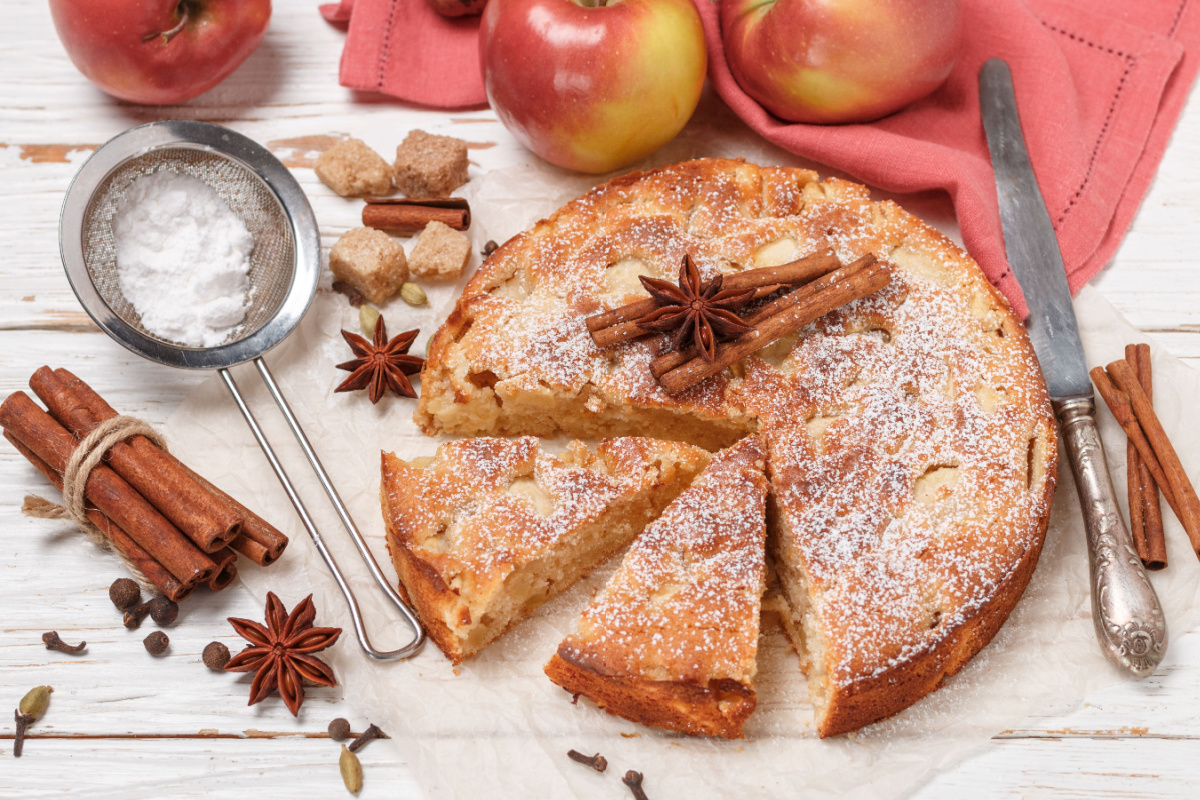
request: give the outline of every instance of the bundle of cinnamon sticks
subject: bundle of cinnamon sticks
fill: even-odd
[[[1128,495],[1132,534],[1139,558],[1148,570],[1163,569],[1167,563],[1159,496],[1160,491],[1186,531],[1193,551],[1200,557],[1200,500],[1175,451],[1153,409],[1149,345],[1127,345],[1124,359],[1112,362],[1105,368],[1097,367],[1091,370],[1092,379],[1113,415],[1127,435]]]
[[[778,267],[757,268],[723,276],[723,290],[756,290],[755,299],[762,299],[782,290],[787,291],[745,317],[752,330],[717,346],[715,359],[707,361],[693,348],[666,351],[651,361],[650,370],[667,394],[677,394],[838,308],[883,289],[891,280],[891,270],[869,253],[844,267],[832,253],[817,253]],[[596,346],[603,348],[650,334],[637,322],[658,307],[655,298],[648,298],[587,318],[586,324]]]
[[[263,567],[278,559],[289,541],[285,535],[142,435],[134,435],[113,445],[94,469],[83,480],[85,515],[107,540],[109,544],[171,600],[178,601],[202,584],[219,591],[236,578],[238,552]],[[43,366],[30,378],[30,387],[45,404],[48,412],[19,390],[0,404],[0,423],[5,437],[58,489],[64,490],[64,472],[78,444],[94,429],[119,415],[93,389],[68,371]]]

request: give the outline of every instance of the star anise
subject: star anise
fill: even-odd
[[[707,362],[714,362],[717,339],[731,337],[753,330],[736,312],[754,297],[755,290],[722,290],[723,275],[719,275],[706,284],[702,284],[698,270],[689,256],[685,255],[680,268],[678,286],[663,280],[640,276],[643,285],[658,304],[658,308],[636,321],[637,325],[645,330],[663,332],[675,330],[668,348],[681,350],[693,343]]]
[[[406,354],[420,330],[405,331],[389,341],[384,320],[380,315],[375,324],[372,341],[368,342],[364,337],[345,330],[340,331],[357,358],[337,365],[338,369],[351,371],[351,375],[336,388],[335,393],[367,388],[370,401],[374,404],[380,400],[389,388],[400,396],[413,398],[417,396],[407,376],[420,372],[424,363],[424,358]]]
[[[316,611],[310,595],[298,604],[289,615],[275,593],[267,592],[266,625],[240,618],[227,618],[235,630],[251,644],[230,659],[225,666],[225,671],[256,673],[251,685],[249,705],[258,704],[276,688],[293,716],[297,715],[304,698],[304,679],[325,686],[336,686],[337,682],[331,668],[312,654],[334,645],[341,633],[341,628],[313,628]]]

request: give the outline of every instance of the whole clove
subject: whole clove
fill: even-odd
[[[356,794],[361,790],[363,777],[361,764],[357,756],[343,744],[339,760],[339,770],[346,788],[351,794]]]
[[[82,641],[77,645],[71,646],[62,641],[59,635],[55,630],[42,634],[42,640],[48,650],[53,650],[65,653],[74,654],[81,652],[86,647],[86,642]]]
[[[499,248],[498,244],[493,240],[488,240],[483,247],[481,254],[485,257],[489,256]]]
[[[154,631],[147,636],[143,641],[145,649],[152,655],[160,655],[166,651],[169,645],[169,637],[161,631]]]
[[[223,671],[231,656],[228,647],[224,644],[217,641],[213,641],[206,645],[202,653],[203,664],[210,669],[216,671]]]
[[[150,601],[149,606],[149,612],[150,616],[155,623],[161,626],[169,626],[177,620],[179,605],[164,595],[159,595]]]
[[[625,776],[622,778],[622,782],[629,788],[635,800],[648,800],[647,796],[642,788],[643,776],[640,772],[631,770],[626,772]]]
[[[146,601],[124,611],[123,620],[124,627],[131,630],[138,628],[144,619],[150,613],[150,605],[152,601]]]
[[[368,728],[359,735],[349,746],[350,752],[355,753],[373,739],[382,738],[390,738],[379,728],[374,724],[370,724]]]
[[[14,713],[16,732],[14,738],[14,757],[21,757],[27,727],[46,712],[53,687],[44,685],[32,688],[22,699]]]
[[[342,741],[350,737],[351,730],[350,723],[345,718],[336,718],[330,722],[328,729],[329,737],[335,741]]]
[[[333,290],[347,297],[351,306],[356,307],[361,306],[366,300],[364,295],[348,283],[339,280],[333,282],[332,286]]]
[[[607,767],[607,761],[600,753],[590,757],[573,749],[566,753],[570,759],[577,762],[591,767],[597,771],[603,773]]]
[[[110,599],[116,608],[123,611],[132,608],[141,602],[141,590],[136,582],[128,578],[121,578],[116,580],[110,585],[109,592]]]

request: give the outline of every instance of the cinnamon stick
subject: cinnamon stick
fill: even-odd
[[[369,198],[362,212],[362,224],[366,227],[405,233],[421,232],[429,222],[438,221],[456,230],[463,231],[469,229],[471,218],[468,202],[461,198]]]
[[[92,471],[85,484],[85,496],[91,503],[112,520],[185,586],[192,586],[209,578],[215,570],[214,564],[132,487],[108,467],[101,465]],[[0,404],[0,426],[21,442],[57,473],[61,474],[78,442],[72,435],[36,404],[23,392],[16,392]]]
[[[810,322],[848,303],[874,293],[887,286],[891,279],[891,271],[884,263],[875,263],[875,257],[869,254],[858,261],[829,274],[791,293],[799,296],[789,301],[786,307],[763,320],[751,331],[730,342],[719,345],[715,361],[710,363],[698,356],[661,376],[660,383],[667,394],[676,394],[785,336],[798,330]]]
[[[95,508],[88,508],[85,513],[88,518],[106,538],[112,546],[145,575],[157,589],[173,601],[178,602],[191,594],[193,587],[184,586],[112,520]],[[61,491],[63,487],[62,478],[31,450],[6,430],[3,435],[48,481]]]
[[[757,299],[786,286],[802,284],[819,278],[839,268],[841,264],[831,252],[823,252],[810,255],[780,266],[754,269],[723,275],[722,290],[769,289],[756,294]],[[637,325],[636,321],[657,308],[657,302],[652,298],[646,298],[588,318],[585,322],[596,346],[604,348],[651,333]]]
[[[176,466],[175,462],[145,436],[134,436],[113,446],[106,455],[106,463],[206,553],[216,552],[230,542],[240,531],[242,520],[231,508],[202,487]],[[84,438],[101,422],[75,394],[79,381],[68,383],[48,367],[43,365],[30,378],[29,385],[55,418],[80,439]]]
[[[1137,454],[1135,445],[1127,445],[1127,457],[1131,451],[1134,459],[1129,461],[1129,471],[1137,470],[1137,484],[1139,493],[1128,495],[1132,518],[1135,505],[1139,508],[1138,516],[1141,529],[1141,538],[1135,535],[1135,542],[1138,546],[1138,554],[1147,570],[1160,570],[1168,566],[1162,514],[1157,485]],[[1141,343],[1126,346],[1126,359],[1131,365],[1148,400],[1153,402],[1152,369],[1149,344]]]
[[[240,532],[228,545],[260,566],[266,566],[279,558],[288,544],[288,537],[256,514],[198,474],[169,453],[164,453],[165,457],[185,474],[232,509],[243,520]],[[102,422],[117,416],[117,412],[97,393],[86,383],[65,369],[57,369],[54,374],[71,390],[73,397],[89,411],[96,420]]]
[[[1136,446],[1142,465],[1146,467],[1171,508],[1182,521],[1182,516],[1171,487],[1150,443],[1137,420],[1128,396],[1118,388],[1102,367],[1094,367],[1090,372],[1090,376],[1115,419],[1125,432],[1129,440]]]
[[[816,281],[782,296],[764,305],[746,318],[746,322],[752,326],[757,326],[770,317],[810,297],[829,284]],[[669,372],[687,363],[700,354],[694,346],[683,350],[672,350],[658,356],[651,361],[649,367],[652,374],[656,379],[660,379]],[[874,254],[867,254],[841,270],[840,275],[845,278],[876,262]]]
[[[236,577],[238,572],[237,565],[237,553],[229,547],[225,547],[211,555],[216,566],[216,571],[207,583],[209,590],[219,591],[228,586]]]
[[[1128,397],[1137,421],[1149,442],[1159,462],[1179,507],[1176,513],[1189,537],[1193,550],[1200,558],[1200,500],[1154,410],[1131,367],[1125,360],[1118,360],[1108,365],[1107,370],[1113,381]],[[1160,483],[1160,487],[1166,496],[1165,486]]]

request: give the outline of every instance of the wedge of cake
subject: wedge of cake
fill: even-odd
[[[751,436],[715,456],[707,468],[632,545],[617,573],[581,616],[577,632],[565,639],[544,670],[551,680],[571,692],[587,696],[610,713],[648,725],[692,734],[741,738],[742,725],[756,706],[754,683],[761,601],[765,583],[765,503],[768,491],[762,445]]]
[[[633,437],[604,440],[593,451],[581,442],[572,442],[561,456],[542,451],[536,438],[478,438],[443,444],[433,458],[407,463],[392,454],[382,453],[381,499],[389,549],[402,590],[424,624],[429,636],[456,665],[471,657],[551,597],[566,589],[602,560],[626,545],[690,483],[709,461],[709,453],[685,444]]]

